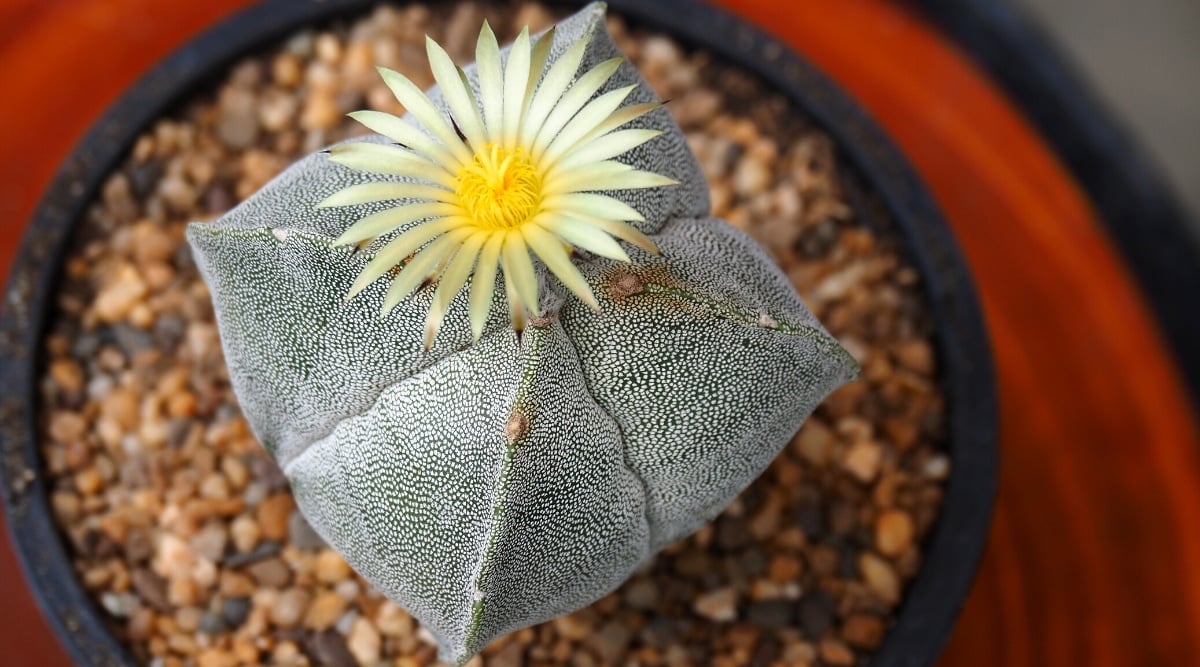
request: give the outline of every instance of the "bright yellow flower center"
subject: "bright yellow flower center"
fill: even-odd
[[[460,205],[477,226],[488,231],[508,230],[519,226],[538,213],[543,198],[541,177],[523,149],[507,150],[496,144],[488,144],[475,154],[472,162],[462,167],[457,174],[456,194]]]

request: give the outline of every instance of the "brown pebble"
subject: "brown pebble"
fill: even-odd
[[[921,339],[912,339],[898,344],[893,347],[893,354],[896,360],[900,365],[921,375],[931,376],[935,369],[933,348],[927,340]]]
[[[859,562],[859,569],[865,583],[880,599],[888,604],[894,604],[899,601],[901,584],[897,572],[886,560],[872,553],[865,553],[860,555]]]
[[[238,663],[237,657],[233,654],[222,649],[216,648],[207,648],[200,651],[196,656],[196,663],[197,667],[235,667]]]
[[[275,83],[285,88],[292,88],[301,82],[303,72],[300,60],[295,54],[285,52],[276,56],[272,62],[272,76]]]
[[[330,549],[324,549],[318,556],[317,561],[316,574],[319,581],[330,584],[339,582],[350,577],[352,572],[349,566],[341,556]]]
[[[837,667],[848,667],[855,664],[855,656],[853,651],[842,642],[830,639],[821,641],[819,647],[821,659],[830,666]]]
[[[166,582],[160,577],[148,570],[141,568],[133,570],[131,577],[131,582],[139,597],[157,611],[165,613],[169,612],[171,608],[167,598]]]
[[[555,630],[560,636],[573,641],[581,641],[594,631],[594,620],[591,614],[583,611],[554,618],[552,623]]]
[[[93,468],[88,468],[81,471],[75,475],[75,486],[78,491],[85,495],[95,495],[104,489],[104,478]]]
[[[249,552],[257,545],[261,535],[261,530],[258,523],[253,519],[246,515],[241,515],[234,519],[230,525],[230,532],[235,546],[239,551],[244,553]]]
[[[875,533],[876,547],[883,555],[894,557],[900,555],[912,544],[915,534],[915,526],[910,516],[903,511],[894,509],[881,512],[875,523]]]
[[[778,554],[772,558],[768,570],[768,574],[771,579],[780,583],[784,583],[797,580],[801,575],[803,567],[801,561],[792,555],[784,554]]]
[[[254,563],[246,568],[248,572],[260,586],[271,588],[281,588],[287,585],[291,579],[291,570],[285,562],[278,558],[271,558]]]
[[[340,618],[346,607],[346,600],[334,592],[326,590],[317,594],[308,609],[304,619],[304,626],[315,631],[324,630],[332,626]]]
[[[281,541],[286,539],[288,534],[288,521],[295,506],[292,496],[287,493],[277,493],[268,497],[261,502],[256,510],[256,516],[263,538],[268,540]]]
[[[704,594],[695,599],[692,606],[693,610],[698,614],[710,620],[720,622],[727,622],[737,619],[737,591],[731,587],[725,587]]]
[[[859,440],[850,446],[845,455],[842,462],[843,468],[859,481],[865,483],[872,482],[878,474],[880,468],[882,456],[882,448],[877,442],[870,440]]]
[[[881,644],[886,628],[884,622],[878,617],[862,614],[855,614],[846,618],[841,631],[842,637],[848,644],[855,647],[868,650],[874,650]]]
[[[815,417],[809,419],[800,430],[793,442],[796,450],[803,458],[813,465],[824,466],[831,458],[837,442],[835,433],[820,419]]]
[[[297,624],[305,615],[308,610],[311,597],[307,590],[292,588],[283,592],[278,598],[270,611],[270,621],[278,627],[291,627]]]
[[[255,581],[250,576],[236,571],[235,570],[222,570],[219,576],[219,588],[221,595],[230,598],[241,598],[248,597],[253,594],[256,589]]]
[[[379,661],[381,648],[381,638],[375,627],[367,619],[359,617],[354,622],[347,637],[347,647],[350,652],[361,664],[372,665]]]
[[[349,652],[346,642],[346,638],[340,633],[335,630],[327,630],[317,633],[311,640],[312,653],[318,664],[330,667],[357,667],[358,663],[353,655]],[[401,666],[398,661],[395,666]]]

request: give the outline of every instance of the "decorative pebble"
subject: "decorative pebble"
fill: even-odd
[[[865,483],[871,483],[876,477],[880,469],[882,454],[882,447],[876,442],[869,440],[860,440],[851,445],[842,462],[843,468],[859,481]]]
[[[279,541],[288,538],[288,523],[295,506],[294,499],[288,494],[279,493],[271,496],[262,501],[257,507],[256,516],[262,535],[265,539]]]
[[[281,594],[271,610],[270,615],[271,622],[280,627],[291,627],[295,625],[303,618],[309,607],[310,595],[308,591],[296,588],[291,588]]]
[[[372,665],[379,661],[380,657],[381,643],[380,635],[373,625],[365,618],[359,618],[351,627],[347,640],[347,648],[360,664]]]
[[[884,559],[871,553],[863,553],[859,559],[859,568],[864,581],[870,589],[884,601],[890,604],[898,602],[900,598],[900,579],[894,568]]]
[[[892,509],[880,513],[875,525],[875,546],[883,555],[893,557],[898,556],[910,547],[915,536],[915,526],[911,517],[903,511]]]
[[[316,597],[308,608],[304,621],[305,627],[314,630],[324,630],[332,627],[345,610],[348,601],[331,591],[321,591]]]
[[[728,622],[737,618],[737,591],[732,588],[727,587],[706,593],[697,598],[691,607],[698,614],[713,621],[722,622]]]

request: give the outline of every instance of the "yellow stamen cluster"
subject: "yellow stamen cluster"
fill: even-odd
[[[462,167],[458,173],[455,193],[465,213],[481,229],[491,231],[511,229],[527,222],[539,211],[542,201],[542,184],[540,176],[523,150],[508,151],[493,143],[474,155],[472,162]]]

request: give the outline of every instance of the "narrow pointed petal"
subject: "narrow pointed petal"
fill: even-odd
[[[385,314],[392,310],[434,274],[437,266],[444,261],[447,256],[455,252],[467,235],[471,234],[472,230],[465,228],[458,228],[436,239],[425,248],[416,254],[410,262],[404,266],[387,291],[381,312]]]
[[[653,139],[662,134],[661,130],[649,129],[627,129],[618,131],[597,138],[577,147],[561,158],[558,166],[563,169],[569,169],[586,165],[593,162],[601,161],[616,157]]]
[[[549,212],[579,212],[593,217],[622,220],[639,221],[644,221],[644,217],[636,210],[624,202],[606,195],[590,193],[571,193],[554,195],[546,198],[543,202],[542,210]]]
[[[574,43],[554,62],[537,87],[536,92],[529,105],[525,121],[521,126],[521,133],[519,140],[523,145],[527,145],[535,138],[554,106],[564,94],[578,69],[589,40],[584,39]]]
[[[535,315],[540,313],[537,281],[527,247],[519,231],[509,231],[502,250],[502,262],[505,275],[506,283],[512,283],[514,290],[518,293],[522,300]]]
[[[519,342],[523,331],[526,325],[526,321],[525,306],[518,293],[511,278],[506,273],[504,281],[506,297],[509,305],[511,325],[516,333]]]
[[[417,199],[451,203],[455,201],[453,192],[436,186],[412,183],[374,182],[346,187],[317,204],[316,209],[338,207],[400,199]]]
[[[502,117],[502,140],[507,149],[512,150],[516,146],[518,131],[522,118],[525,95],[530,83],[530,64],[532,58],[528,28],[525,27],[510,48],[505,69],[503,94],[504,106]]]
[[[406,205],[388,209],[371,214],[352,224],[332,245],[337,246],[349,245],[365,240],[375,238],[400,227],[422,219],[457,215],[460,211],[456,205],[436,202]]]
[[[503,108],[503,75],[499,47],[496,37],[486,19],[477,40],[476,59],[480,92],[486,134],[489,141],[496,141],[501,136],[501,116]]]
[[[500,253],[504,238],[502,234],[493,234],[487,241],[480,252],[479,259],[472,280],[469,309],[473,340],[478,341],[485,327],[492,303]]]
[[[577,166],[565,171],[556,171],[545,181],[544,191],[547,195],[606,190],[635,189],[674,185],[678,184],[676,180],[652,172],[637,170],[623,163],[612,161],[601,161]]]
[[[557,278],[594,311],[599,311],[599,305],[587,281],[571,261],[569,255],[565,252],[559,239],[538,225],[526,225],[520,230],[527,244]]]
[[[470,88],[466,81],[461,69],[457,67],[444,49],[434,41],[427,37],[426,41],[427,53],[433,75],[439,86],[454,118],[473,150],[480,150],[486,141],[486,134]]]
[[[425,243],[451,229],[458,223],[454,220],[447,218],[415,226],[385,244],[365,266],[348,292],[346,298],[348,300],[354,297],[373,282],[386,274]]]
[[[543,196],[549,196],[577,191],[582,187],[594,180],[604,178],[635,171],[633,167],[624,163],[612,160],[606,160],[565,169],[560,163],[556,168],[549,170],[543,181]]]
[[[469,161],[472,155],[439,109],[433,105],[424,92],[406,77],[396,71],[381,67],[378,70],[385,83],[397,99],[425,128],[431,132],[460,163]],[[457,76],[449,83],[458,85]]]
[[[380,174],[413,177],[431,181],[447,187],[454,187],[453,174],[442,165],[401,147],[367,142],[356,142],[332,146],[327,160],[350,168]]]
[[[620,221],[597,218],[589,221],[600,229],[617,238],[625,241],[639,248],[648,253],[656,256],[661,255],[661,251],[652,239],[631,225]]]
[[[522,108],[527,110],[541,76],[545,71],[556,32],[556,27],[552,26],[542,33],[533,44],[531,51],[531,57],[527,90],[523,102]]]
[[[430,348],[440,328],[451,301],[459,293],[466,282],[474,265],[482,244],[490,235],[486,232],[477,232],[465,240],[445,269],[441,276],[427,315],[424,342],[426,351]]]
[[[347,115],[375,132],[384,135],[422,155],[449,168],[456,168],[462,164],[447,148],[424,133],[414,125],[388,113],[370,110],[352,112]]]
[[[596,124],[611,115],[637,86],[630,85],[604,93],[586,104],[569,122],[550,143],[542,154],[540,164],[545,168],[549,168],[565,153],[574,149]]]
[[[636,104],[619,108],[607,118],[599,123],[582,139],[580,143],[585,143],[604,135],[642,116],[663,106],[663,102],[654,102],[650,103]]]
[[[572,246],[618,261],[629,262],[628,254],[604,231],[590,220],[566,215],[545,214],[538,217],[537,222],[541,227],[561,238]]]
[[[625,59],[619,57],[602,62],[578,78],[568,89],[551,111],[534,139],[532,152],[535,160],[568,122],[608,80]]]

